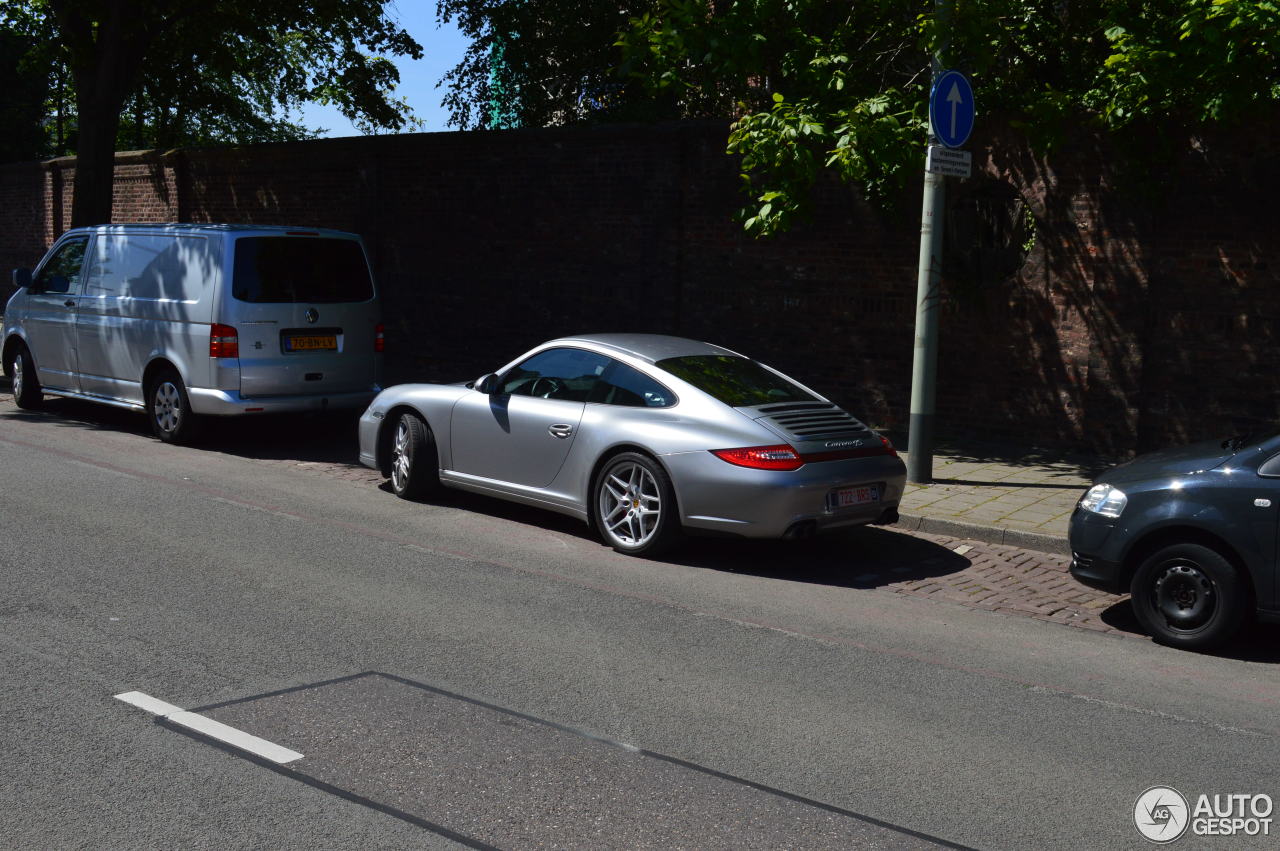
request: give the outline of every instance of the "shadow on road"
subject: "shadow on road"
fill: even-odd
[[[294,460],[359,466],[356,428],[359,411],[235,417],[207,417],[202,420],[199,436],[190,448],[199,451],[214,451],[251,459]],[[0,418],[43,423],[53,427],[73,428],[140,435],[153,440],[145,414],[71,399],[46,397],[40,411],[12,410]],[[8,390],[8,379],[3,379],[0,390]]]
[[[829,533],[807,540],[795,541],[712,538],[690,538],[683,547],[664,559],[671,563],[748,575],[843,587],[870,588],[957,573],[970,567],[970,560],[936,543],[881,527],[858,527]]]
[[[970,567],[970,560],[936,543],[881,527],[863,527],[837,531],[803,541],[761,540],[689,535],[676,550],[656,560],[672,564],[768,578],[852,588],[869,588],[956,573]],[[572,517],[464,491],[447,490],[431,502],[581,539],[604,546],[586,524]],[[391,493],[389,482],[380,486],[384,492]]]
[[[884,528],[866,527],[838,531],[802,542],[690,537],[679,549],[662,560],[671,563],[741,574],[844,587],[873,587],[960,572],[969,566],[969,560],[937,544]],[[360,467],[357,457],[356,412],[205,419],[197,444],[190,448],[252,459],[293,460]],[[48,397],[41,411],[13,411],[4,417],[44,423],[54,427],[88,429],[150,436],[147,420],[141,414],[80,401]],[[436,502],[591,541],[598,540],[585,524],[573,518],[472,493],[448,490]]]

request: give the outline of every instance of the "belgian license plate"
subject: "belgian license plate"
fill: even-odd
[[[290,335],[285,337],[285,351],[337,350],[336,335]]]
[[[842,508],[879,502],[879,486],[871,485],[869,486],[858,486],[838,489],[831,494],[832,508]]]

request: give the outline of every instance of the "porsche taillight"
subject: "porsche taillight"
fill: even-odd
[[[787,471],[799,469],[805,463],[800,455],[788,444],[728,449],[712,450],[712,454],[729,463],[739,466],[758,469]]]

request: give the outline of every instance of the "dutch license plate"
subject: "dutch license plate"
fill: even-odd
[[[879,502],[879,489],[877,485],[842,488],[832,492],[832,504],[834,508],[842,508]]]
[[[337,349],[336,335],[290,335],[285,338],[285,351],[333,350]]]

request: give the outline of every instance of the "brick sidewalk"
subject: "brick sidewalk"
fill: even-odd
[[[1128,613],[1104,621],[1103,614],[1113,606],[1126,600],[1126,596],[1110,594],[1085,587],[1072,579],[1068,572],[1070,557],[1033,551],[1017,547],[914,532],[968,559],[968,568],[947,575],[905,579],[885,586],[898,593],[950,602],[968,607],[1034,618],[1109,633],[1138,637],[1128,626]]]

